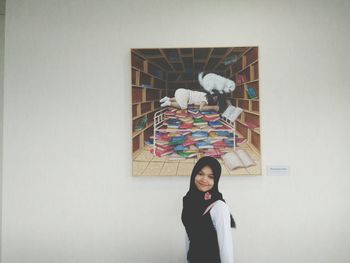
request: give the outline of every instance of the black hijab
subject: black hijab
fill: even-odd
[[[188,234],[191,231],[205,211],[208,206],[217,200],[221,200],[225,202],[222,195],[218,189],[218,184],[221,173],[221,166],[217,159],[212,157],[206,156],[198,160],[194,167],[192,171],[190,182],[190,187],[188,192],[183,198],[183,202],[182,221]],[[214,175],[214,185],[212,189],[208,191],[211,195],[211,199],[207,200],[206,201],[204,197],[205,193],[198,190],[196,186],[194,181],[196,176],[205,166],[209,166],[212,170]],[[231,227],[234,228],[236,227],[235,222],[231,214],[230,216],[231,220]]]

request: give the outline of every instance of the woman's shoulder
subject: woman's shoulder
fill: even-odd
[[[230,213],[230,210],[228,206],[225,202],[221,200],[217,200],[213,205],[213,206],[210,212],[211,212],[212,215],[225,214]]]
[[[225,202],[221,200],[217,200],[213,205],[212,210],[225,210],[229,211],[229,207],[228,206]]]

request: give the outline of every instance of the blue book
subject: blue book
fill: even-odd
[[[208,136],[208,132],[204,131],[196,131],[192,133],[192,137],[195,138],[206,137]]]
[[[179,135],[181,136],[172,137],[171,140],[172,141],[178,141],[185,140],[185,136],[183,135]]]
[[[208,125],[209,123],[209,126],[214,127],[221,127],[224,125],[219,121],[209,121]]]
[[[233,137],[233,133],[232,133],[228,131],[216,131],[217,135],[220,136],[229,137]]]
[[[178,145],[173,149],[176,151],[184,151],[188,150],[188,147],[186,147],[182,145]]]
[[[227,147],[234,147],[234,141],[232,140],[224,140],[225,143]]]
[[[213,111],[201,111],[201,114],[206,115],[213,114],[217,114],[217,112]]]
[[[246,89],[248,96],[250,99],[254,99],[257,98],[256,90],[252,87],[250,86],[249,85]]]
[[[205,141],[200,141],[195,145],[200,149],[210,149],[214,148],[213,145],[212,145],[209,143]]]

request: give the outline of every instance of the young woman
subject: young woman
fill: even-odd
[[[173,98],[165,97],[160,100],[161,107],[165,107],[170,106],[180,109],[187,109],[188,104],[193,104],[200,107],[199,108],[200,111],[207,111],[214,110],[212,111],[222,112],[226,109],[227,105],[225,104],[231,104],[230,101],[225,101],[224,95],[215,93],[217,94],[212,95],[205,92],[195,91],[181,88],[176,90]]]
[[[187,234],[187,260],[191,263],[234,263],[231,228],[235,227],[235,223],[227,205],[218,189],[218,184],[221,173],[221,167],[219,162],[213,157],[206,156],[198,160],[192,171],[190,185],[190,189],[184,197],[183,202],[182,220]]]

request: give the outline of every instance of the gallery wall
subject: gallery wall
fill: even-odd
[[[185,262],[184,231],[180,218],[182,199],[189,185],[189,177],[131,177],[131,135],[130,48],[246,46],[259,45],[261,120],[263,176],[222,177],[220,188],[237,222],[237,229],[233,231],[236,263],[272,263],[349,262],[350,229],[348,219],[350,215],[348,186],[350,182],[348,172],[350,165],[348,133],[350,65],[349,50],[350,37],[348,33],[350,3],[346,1],[198,1],[119,1],[103,0],[99,1],[65,0],[60,1],[15,0],[7,2],[5,52],[2,232],[2,263],[22,262],[29,263]],[[290,176],[268,176],[265,165],[289,165]]]
[[[4,3],[0,1],[0,185],[2,190],[2,160],[3,154],[2,156],[3,150],[3,116],[4,86],[4,54],[5,32],[5,12]],[[2,191],[0,191],[1,194],[0,199],[0,208],[1,210],[2,198]],[[1,255],[1,248],[0,250],[0,257]],[[0,225],[1,223],[1,218],[0,220]],[[1,230],[0,228],[0,232],[1,234]]]

